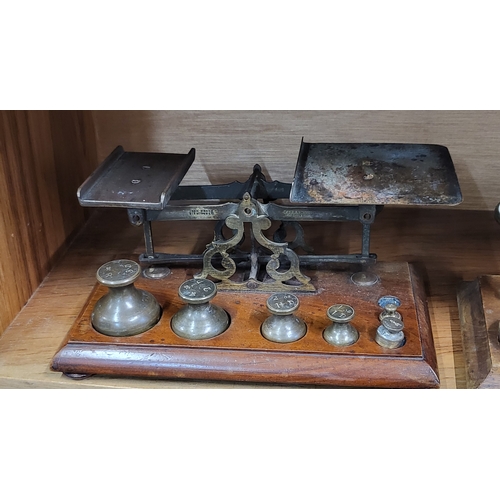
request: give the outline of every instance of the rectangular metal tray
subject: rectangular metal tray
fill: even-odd
[[[191,149],[188,154],[127,152],[119,145],[104,161],[98,168],[79,188],[77,194],[81,206],[96,206],[134,208],[142,209],[161,210],[167,205],[171,195],[181,182],[195,158],[195,148]]]
[[[456,205],[463,201],[453,162],[447,148],[439,145],[419,144],[373,143],[306,143],[302,141],[289,200],[295,203],[354,205]]]

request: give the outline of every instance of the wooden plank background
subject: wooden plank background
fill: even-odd
[[[440,144],[448,147],[455,164],[465,200],[458,208],[472,210],[493,210],[500,199],[500,177],[496,171],[500,153],[500,112],[496,111],[96,111],[94,115],[97,137],[98,159],[102,160],[119,144],[127,150],[187,153],[191,147],[196,147],[196,159],[183,184],[216,183],[247,179],[255,162],[259,163],[271,178],[287,182],[292,180],[302,136],[306,142],[396,142]]]
[[[2,302],[0,309],[0,333],[8,326],[47,274],[58,257],[64,252],[71,237],[83,224],[86,215],[76,199],[76,189],[96,167],[95,135],[91,113],[79,111],[0,111],[0,295]]]

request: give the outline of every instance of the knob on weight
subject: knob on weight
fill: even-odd
[[[206,279],[200,278],[185,281],[179,288],[179,296],[187,304],[172,317],[171,324],[172,330],[179,336],[191,340],[200,340],[212,338],[224,332],[227,328],[229,324],[229,317],[226,311],[220,307],[208,302],[215,297],[217,290],[215,283]]]
[[[154,296],[145,290],[136,289],[134,283],[141,273],[140,267],[136,262],[124,259],[109,262],[100,267],[96,273],[97,281],[109,288],[109,292],[98,300],[91,315],[91,321],[94,328],[100,333],[111,336],[122,337],[136,335],[147,331],[158,322],[161,314],[161,308]]]
[[[297,341],[305,335],[307,330],[306,324],[299,318],[292,314],[299,308],[299,299],[293,294],[285,292],[278,292],[269,297],[266,304],[268,310],[273,315],[265,319],[261,327],[261,334],[268,340],[279,343],[287,343]]]
[[[384,309],[385,310],[380,313],[379,318],[381,322],[383,318],[388,317],[395,317],[399,319],[402,319],[401,315],[397,310],[397,305],[393,303],[389,303],[385,305]]]

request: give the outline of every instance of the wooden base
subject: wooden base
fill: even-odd
[[[458,300],[462,337],[466,368],[466,388],[498,388],[500,383],[500,343],[498,338],[499,334],[500,306],[500,276],[487,275],[481,277],[474,281],[461,283],[458,293]]]
[[[180,338],[170,328],[171,317],[183,305],[177,294],[179,285],[199,269],[172,268],[170,276],[160,280],[139,278],[135,286],[150,291],[164,308],[160,322],[145,333],[131,337],[115,338],[100,334],[92,328],[90,316],[96,301],[108,290],[100,285],[95,286],[86,305],[71,329],[64,345],[52,360],[52,369],[68,374],[88,374],[175,379],[203,379],[304,385],[308,384],[336,386],[422,388],[439,386],[436,357],[423,285],[414,268],[406,263],[378,263],[372,270],[381,278],[377,284],[370,286],[357,286],[351,280],[352,270],[307,270],[318,292],[298,293],[300,307],[296,314],[306,322],[308,328],[306,336],[294,343],[280,344],[268,341],[260,334],[260,325],[269,314],[266,308],[267,293],[253,291],[240,293],[220,291],[212,302],[226,309],[231,319],[230,326],[224,333],[210,340],[191,341]],[[398,349],[381,348],[375,341],[376,330],[380,323],[378,317],[381,310],[377,303],[382,295],[396,295],[402,302],[400,309],[405,325],[406,344]],[[357,313],[351,323],[359,330],[360,338],[356,344],[342,348],[331,346],[323,340],[322,332],[329,323],[325,312],[330,305],[341,302],[351,304]]]

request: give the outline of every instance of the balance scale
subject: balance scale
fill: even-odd
[[[406,262],[379,262],[370,249],[370,229],[384,205],[456,205],[463,199],[448,148],[439,145],[370,143],[307,143],[302,140],[292,184],[267,180],[259,165],[255,165],[247,181],[218,185],[179,185],[195,160],[194,148],[186,154],[128,152],[119,145],[77,191],[81,206],[126,208],[130,224],[144,228],[144,253],[106,263],[97,271],[97,282],[52,364],[52,369],[77,379],[93,375],[328,386],[424,388],[439,387],[437,364],[423,282],[414,266]],[[213,221],[214,236],[202,254],[172,254],[155,251],[152,223],[177,220],[190,221]],[[345,255],[320,254],[308,245],[302,222],[321,221],[325,232],[334,232],[334,222],[357,221],[361,226],[361,253]],[[127,305],[128,292],[134,294],[134,306]]]

